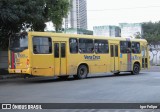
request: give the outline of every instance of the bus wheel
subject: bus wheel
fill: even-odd
[[[140,68],[139,64],[134,64],[133,69],[134,70],[130,73],[134,75],[139,74],[140,70]]]
[[[78,79],[83,79],[87,77],[88,73],[88,69],[85,65],[81,65],[78,67],[77,74],[78,75],[73,76]]]
[[[70,76],[68,75],[66,76],[58,76],[60,79],[65,80]]]

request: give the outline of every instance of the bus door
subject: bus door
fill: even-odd
[[[111,58],[110,62],[111,64],[111,72],[117,72],[119,69],[119,65],[118,52],[118,44],[110,44],[110,50],[111,54],[110,52]]]
[[[52,43],[54,44],[54,74],[58,76],[59,75],[66,75],[67,73],[67,71],[66,64],[67,66],[66,61],[66,42],[56,42]]]
[[[142,48],[142,52],[141,50],[142,56],[142,68],[148,68],[148,60],[149,62],[148,57],[148,51],[147,53],[148,49],[147,51],[147,46],[143,45]]]

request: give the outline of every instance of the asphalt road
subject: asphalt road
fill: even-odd
[[[88,79],[78,80],[74,80],[72,77],[67,80],[63,80],[48,78],[39,78],[25,79],[17,78],[19,79],[14,79],[0,80],[0,102],[3,103],[160,103],[160,73],[156,72],[146,72],[142,71],[139,75],[131,75],[127,73],[122,74],[119,76],[115,76],[110,73],[106,74],[99,74],[89,75]],[[114,112],[126,112],[122,110],[116,111],[111,110]],[[156,110],[156,112],[160,112],[158,111]],[[84,109],[83,112],[85,111]],[[95,112],[97,111],[92,111]]]

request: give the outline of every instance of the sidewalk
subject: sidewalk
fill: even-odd
[[[11,79],[18,78],[22,78],[22,76],[20,75],[10,74],[6,74],[4,75],[0,75],[0,80],[5,79]]]
[[[147,70],[147,69],[141,71],[148,72],[160,72],[160,66],[150,66],[150,69]]]
[[[9,75],[8,70],[2,69],[0,69],[0,80],[5,79],[9,79],[18,78],[22,78],[23,76],[22,75],[10,74]]]

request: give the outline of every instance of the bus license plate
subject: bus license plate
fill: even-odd
[[[21,73],[21,70],[15,70],[16,73]]]

